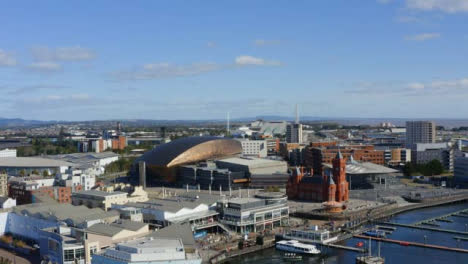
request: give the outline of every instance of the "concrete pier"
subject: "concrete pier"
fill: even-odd
[[[397,240],[382,238],[371,237],[362,235],[355,235],[355,237],[365,239],[371,239],[373,240],[385,242],[397,244],[404,246],[412,246],[428,248],[441,250],[457,252],[462,253],[468,253],[468,249],[454,248],[436,245],[413,242]]]

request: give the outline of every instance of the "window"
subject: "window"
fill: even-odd
[[[68,250],[64,250],[64,261],[73,261],[75,258],[74,254],[74,250],[72,249]]]
[[[75,250],[75,258],[78,259],[84,259],[85,255],[84,248],[79,248]]]
[[[91,246],[90,248],[90,252],[91,254],[95,254],[97,251],[97,246]]]

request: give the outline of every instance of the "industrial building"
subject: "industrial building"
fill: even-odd
[[[58,160],[36,157],[7,157],[0,159],[0,171],[5,171],[8,175],[17,176],[25,176],[33,173],[34,172],[38,172],[42,175],[44,171],[49,175],[53,175],[57,173],[64,173],[75,164],[69,162]]]
[[[70,163],[74,170],[80,170],[84,174],[97,176],[103,174],[105,169],[105,166],[119,159],[119,155],[112,152],[108,152],[94,153],[88,152],[90,153],[75,153],[69,154],[51,155],[45,156],[45,158]]]

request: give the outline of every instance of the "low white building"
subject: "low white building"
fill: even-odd
[[[9,148],[0,150],[0,158],[11,157],[17,157],[17,150],[15,149],[7,149]]]
[[[126,264],[135,263],[156,264],[163,263],[186,264],[200,264],[202,261],[198,254],[185,252],[184,245],[181,239],[173,238],[159,238],[147,237],[124,243],[120,243],[114,248],[110,248],[99,254],[93,255],[91,264]]]
[[[3,209],[11,208],[16,206],[16,199],[13,199],[9,197],[1,196],[0,197],[0,208]]]
[[[242,139],[238,139],[241,143],[242,147],[242,155],[247,156],[251,156],[258,157],[262,158],[267,157],[267,144],[266,140],[256,140]]]
[[[189,221],[193,224],[212,221],[217,214],[216,210],[216,204],[220,197],[201,193],[188,192],[190,193],[184,193],[179,196],[162,199],[153,199],[146,202],[142,202],[122,204],[113,204],[111,208],[121,210],[125,208],[138,208],[143,214],[144,221],[150,223],[165,226],[175,223]]]

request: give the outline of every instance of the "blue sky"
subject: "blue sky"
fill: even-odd
[[[329,117],[361,117],[466,118],[468,110],[468,0],[367,0],[263,1],[112,1],[4,1],[0,5],[0,117],[51,120],[129,119],[201,119],[224,118],[229,111],[232,118],[262,115],[293,115],[296,102],[302,115]]]

